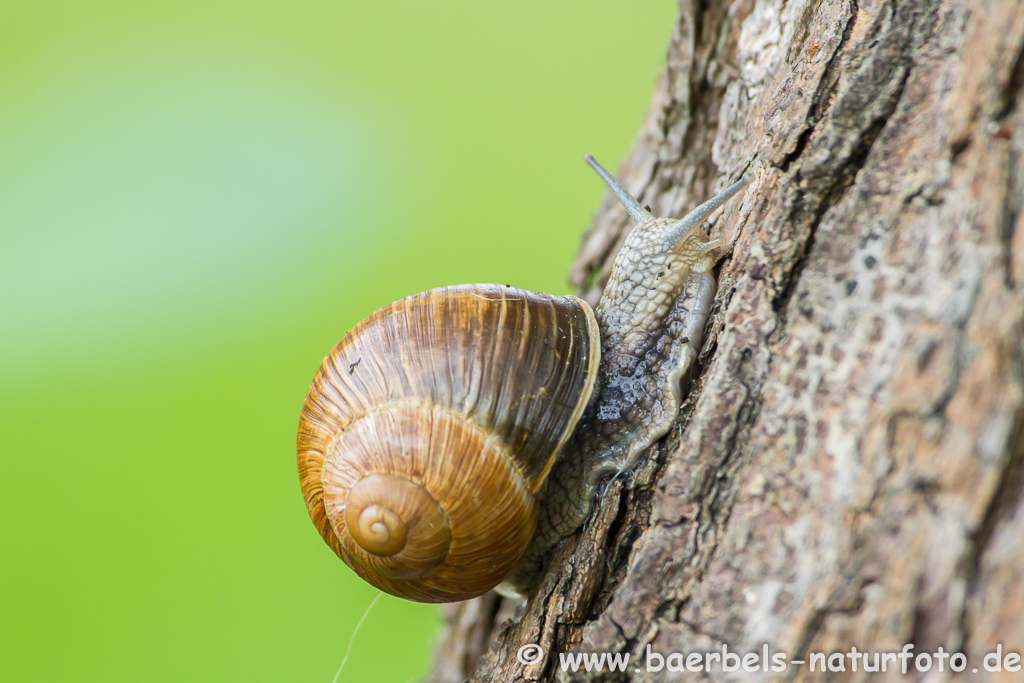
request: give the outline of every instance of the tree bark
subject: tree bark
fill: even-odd
[[[711,224],[733,247],[719,265],[719,293],[698,372],[676,426],[628,477],[610,483],[582,532],[553,551],[540,585],[526,603],[488,596],[449,607],[432,681],[635,680],[832,680],[837,674],[810,671],[810,654],[844,652],[845,680],[903,680],[895,663],[883,675],[851,669],[851,647],[860,652],[963,652],[969,664],[961,675],[932,667],[927,680],[980,679],[986,652],[1024,653],[1024,143],[1024,4],[1017,0],[680,0],[680,14],[649,117],[617,176],[655,215],[680,216],[748,168],[755,179]],[[628,222],[610,195],[585,239],[570,278],[585,297],[595,302]],[[762,652],[764,645],[795,663],[781,671],[683,673],[645,670],[645,653]],[[631,653],[626,673],[560,671],[558,653]],[[516,655],[525,644],[538,644],[545,654],[530,665]],[[1024,679],[1004,669],[1005,681]]]

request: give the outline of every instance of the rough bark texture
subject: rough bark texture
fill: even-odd
[[[708,651],[761,652],[764,644],[794,661],[816,652],[895,652],[912,643],[915,652],[964,652],[969,663],[962,675],[930,670],[927,680],[1024,680],[1024,672],[985,674],[981,658],[997,648],[1024,654],[1024,162],[1024,4],[1017,0],[750,0],[717,2],[680,1],[680,16],[648,122],[617,175],[657,215],[681,215],[719,188],[719,177],[752,168],[753,184],[712,223],[735,247],[719,266],[720,288],[700,371],[677,425],[632,474],[609,485],[583,532],[554,551],[540,586],[525,605],[490,596],[449,607],[433,681],[630,680],[905,680],[897,673],[852,672],[824,674],[793,664],[783,672],[689,673],[642,671],[645,648],[664,655]],[[610,197],[585,240],[571,277],[590,300],[596,299],[628,220]],[[631,652],[626,673],[559,671],[558,652]],[[516,659],[524,644],[538,644],[545,654],[529,666]]]

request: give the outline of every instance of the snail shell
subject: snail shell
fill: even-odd
[[[377,311],[346,335],[323,362],[312,383],[302,411],[298,435],[299,474],[308,512],[324,540],[360,577],[387,593],[423,602],[461,601],[481,594],[496,586],[520,563],[535,533],[539,503],[536,496],[562,444],[567,440],[593,392],[600,355],[600,338],[594,312],[582,300],[487,284],[440,288],[412,296]]]

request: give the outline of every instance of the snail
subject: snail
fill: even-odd
[[[582,526],[589,513],[596,488],[604,476],[630,469],[644,450],[668,431],[682,402],[687,375],[699,352],[703,328],[717,289],[712,271],[720,244],[701,229],[703,221],[750,180],[746,175],[681,219],[654,218],[589,153],[585,158],[615,194],[636,225],[626,237],[596,310],[575,296],[556,296],[491,283],[439,288],[408,297],[376,311],[345,335],[319,367],[304,401],[297,437],[299,478],[309,515],[326,543],[360,577],[384,592],[421,602],[448,602],[470,599],[497,587],[505,594],[526,595],[547,549]]]

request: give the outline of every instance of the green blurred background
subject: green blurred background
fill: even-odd
[[[0,681],[331,681],[359,616],[376,595],[335,558],[307,520],[294,461],[295,427],[307,386],[324,355],[356,321],[387,302],[430,287],[483,280],[566,293],[565,273],[604,188],[581,159],[590,150],[614,169],[643,120],[676,13],[672,0],[485,3],[240,2],[65,2],[0,1]],[[439,619],[437,609],[384,596],[366,621],[341,680],[405,681],[424,674]]]

